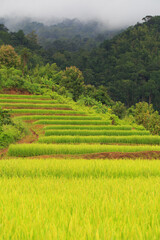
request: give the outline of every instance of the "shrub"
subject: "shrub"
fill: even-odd
[[[0,108],[0,126],[8,124],[11,124],[12,122],[9,111],[8,110],[4,110]]]
[[[1,109],[0,110],[0,148],[8,146],[10,143],[14,143],[15,142],[24,136],[27,132],[26,128],[23,123],[19,120],[13,120],[11,119],[9,111]]]
[[[0,135],[0,146],[5,147],[12,143],[13,143],[20,139],[21,135],[20,129],[19,131],[16,127],[17,126],[9,125],[3,125],[1,134]]]
[[[66,89],[70,91],[73,95],[73,99],[76,100],[77,100],[82,93],[84,89],[84,78],[81,71],[77,68],[74,66],[70,66],[72,67],[67,67],[61,79],[60,84],[61,86],[65,86]]]
[[[80,105],[90,106],[94,106],[96,103],[95,99],[92,98],[88,96],[81,95],[78,101],[76,102]]]
[[[124,118],[126,113],[126,108],[124,104],[119,101],[117,101],[112,107],[112,109],[113,113],[117,115],[120,119]]]
[[[157,111],[154,111],[153,106],[152,104],[149,105],[148,103],[144,102],[140,102],[136,104],[134,114],[135,119],[137,124],[141,124],[148,130],[153,134],[160,134],[160,116]]]
[[[0,83],[1,89],[5,88],[6,89],[16,88],[21,89],[23,85],[24,81],[23,77],[22,76],[22,71],[20,70],[18,70],[13,67],[8,68],[5,66],[1,66],[0,71]]]

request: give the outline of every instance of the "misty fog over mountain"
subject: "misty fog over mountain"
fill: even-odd
[[[139,21],[146,15],[158,15],[160,10],[160,0],[96,0],[61,0],[57,1],[53,0],[6,0],[1,0],[0,17],[5,18],[7,17],[12,18],[12,23],[21,21],[24,18],[30,18],[34,21],[36,21],[51,25],[61,21],[67,18],[72,19],[77,18],[82,21],[95,20],[101,22],[106,25],[108,29],[122,28],[127,26],[136,24]]]

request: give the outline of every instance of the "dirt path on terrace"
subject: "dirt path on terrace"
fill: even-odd
[[[7,152],[8,152],[8,148],[6,149],[4,149],[0,150],[0,159],[1,159],[6,156]]]
[[[30,130],[31,134],[26,136],[17,142],[19,144],[27,143],[26,144],[32,143],[38,140],[38,136],[39,137],[37,133],[36,135],[36,132],[32,129],[30,127]]]
[[[9,94],[14,95],[33,95],[31,94],[26,90],[27,91],[14,89],[7,90],[9,89],[4,89],[0,91],[1,94],[7,94],[11,95]]]

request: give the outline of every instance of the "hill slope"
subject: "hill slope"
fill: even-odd
[[[69,55],[64,53],[69,65],[73,64],[80,68],[84,75],[86,83],[98,85],[104,85],[108,87],[111,97],[115,100],[119,100],[123,102],[128,106],[130,106],[140,101],[146,101],[153,104],[156,109],[160,110],[160,44],[160,16],[156,16],[151,18],[142,24],[138,24],[132,27],[129,27],[127,30],[110,40],[106,40],[99,48],[94,49],[91,53],[86,51],[81,51],[76,54]],[[58,64],[63,67],[63,62],[58,61]]]
[[[96,154],[105,153],[104,157],[109,157],[112,152],[112,158],[116,152],[115,156],[117,159],[117,152],[121,156],[131,153],[137,157],[137,152],[146,157],[146,151],[149,157],[156,157],[160,152],[160,136],[154,136],[150,135],[149,131],[134,129],[130,126],[126,125],[121,125],[117,126],[111,125],[111,120],[103,119],[101,116],[88,114],[86,112],[73,110],[71,106],[64,104],[57,103],[56,100],[52,100],[48,97],[32,95],[14,95],[0,94],[0,106],[4,109],[12,109],[11,114],[14,119],[21,120],[28,122],[31,134],[33,135],[33,139],[29,140],[25,138],[18,143],[20,144],[10,145],[8,153],[11,156],[20,157],[27,157],[49,155],[49,156],[58,155],[64,156],[69,155],[73,155],[77,157],[88,154]],[[155,150],[156,155],[152,156],[154,153]]]

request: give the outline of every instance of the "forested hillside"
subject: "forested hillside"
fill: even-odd
[[[64,67],[66,63],[70,65],[73,64],[80,68],[84,75],[85,81],[87,83],[91,83],[95,85],[103,85],[107,86],[110,96],[115,100],[120,100],[128,106],[140,101],[146,101],[154,104],[155,108],[160,110],[160,38],[160,16],[144,18],[144,23],[138,23],[133,27],[129,27],[127,30],[110,40],[106,40],[100,47],[96,48],[91,52],[83,50],[73,54],[63,53],[64,62],[61,54],[61,61],[58,59],[55,60],[59,66]]]

